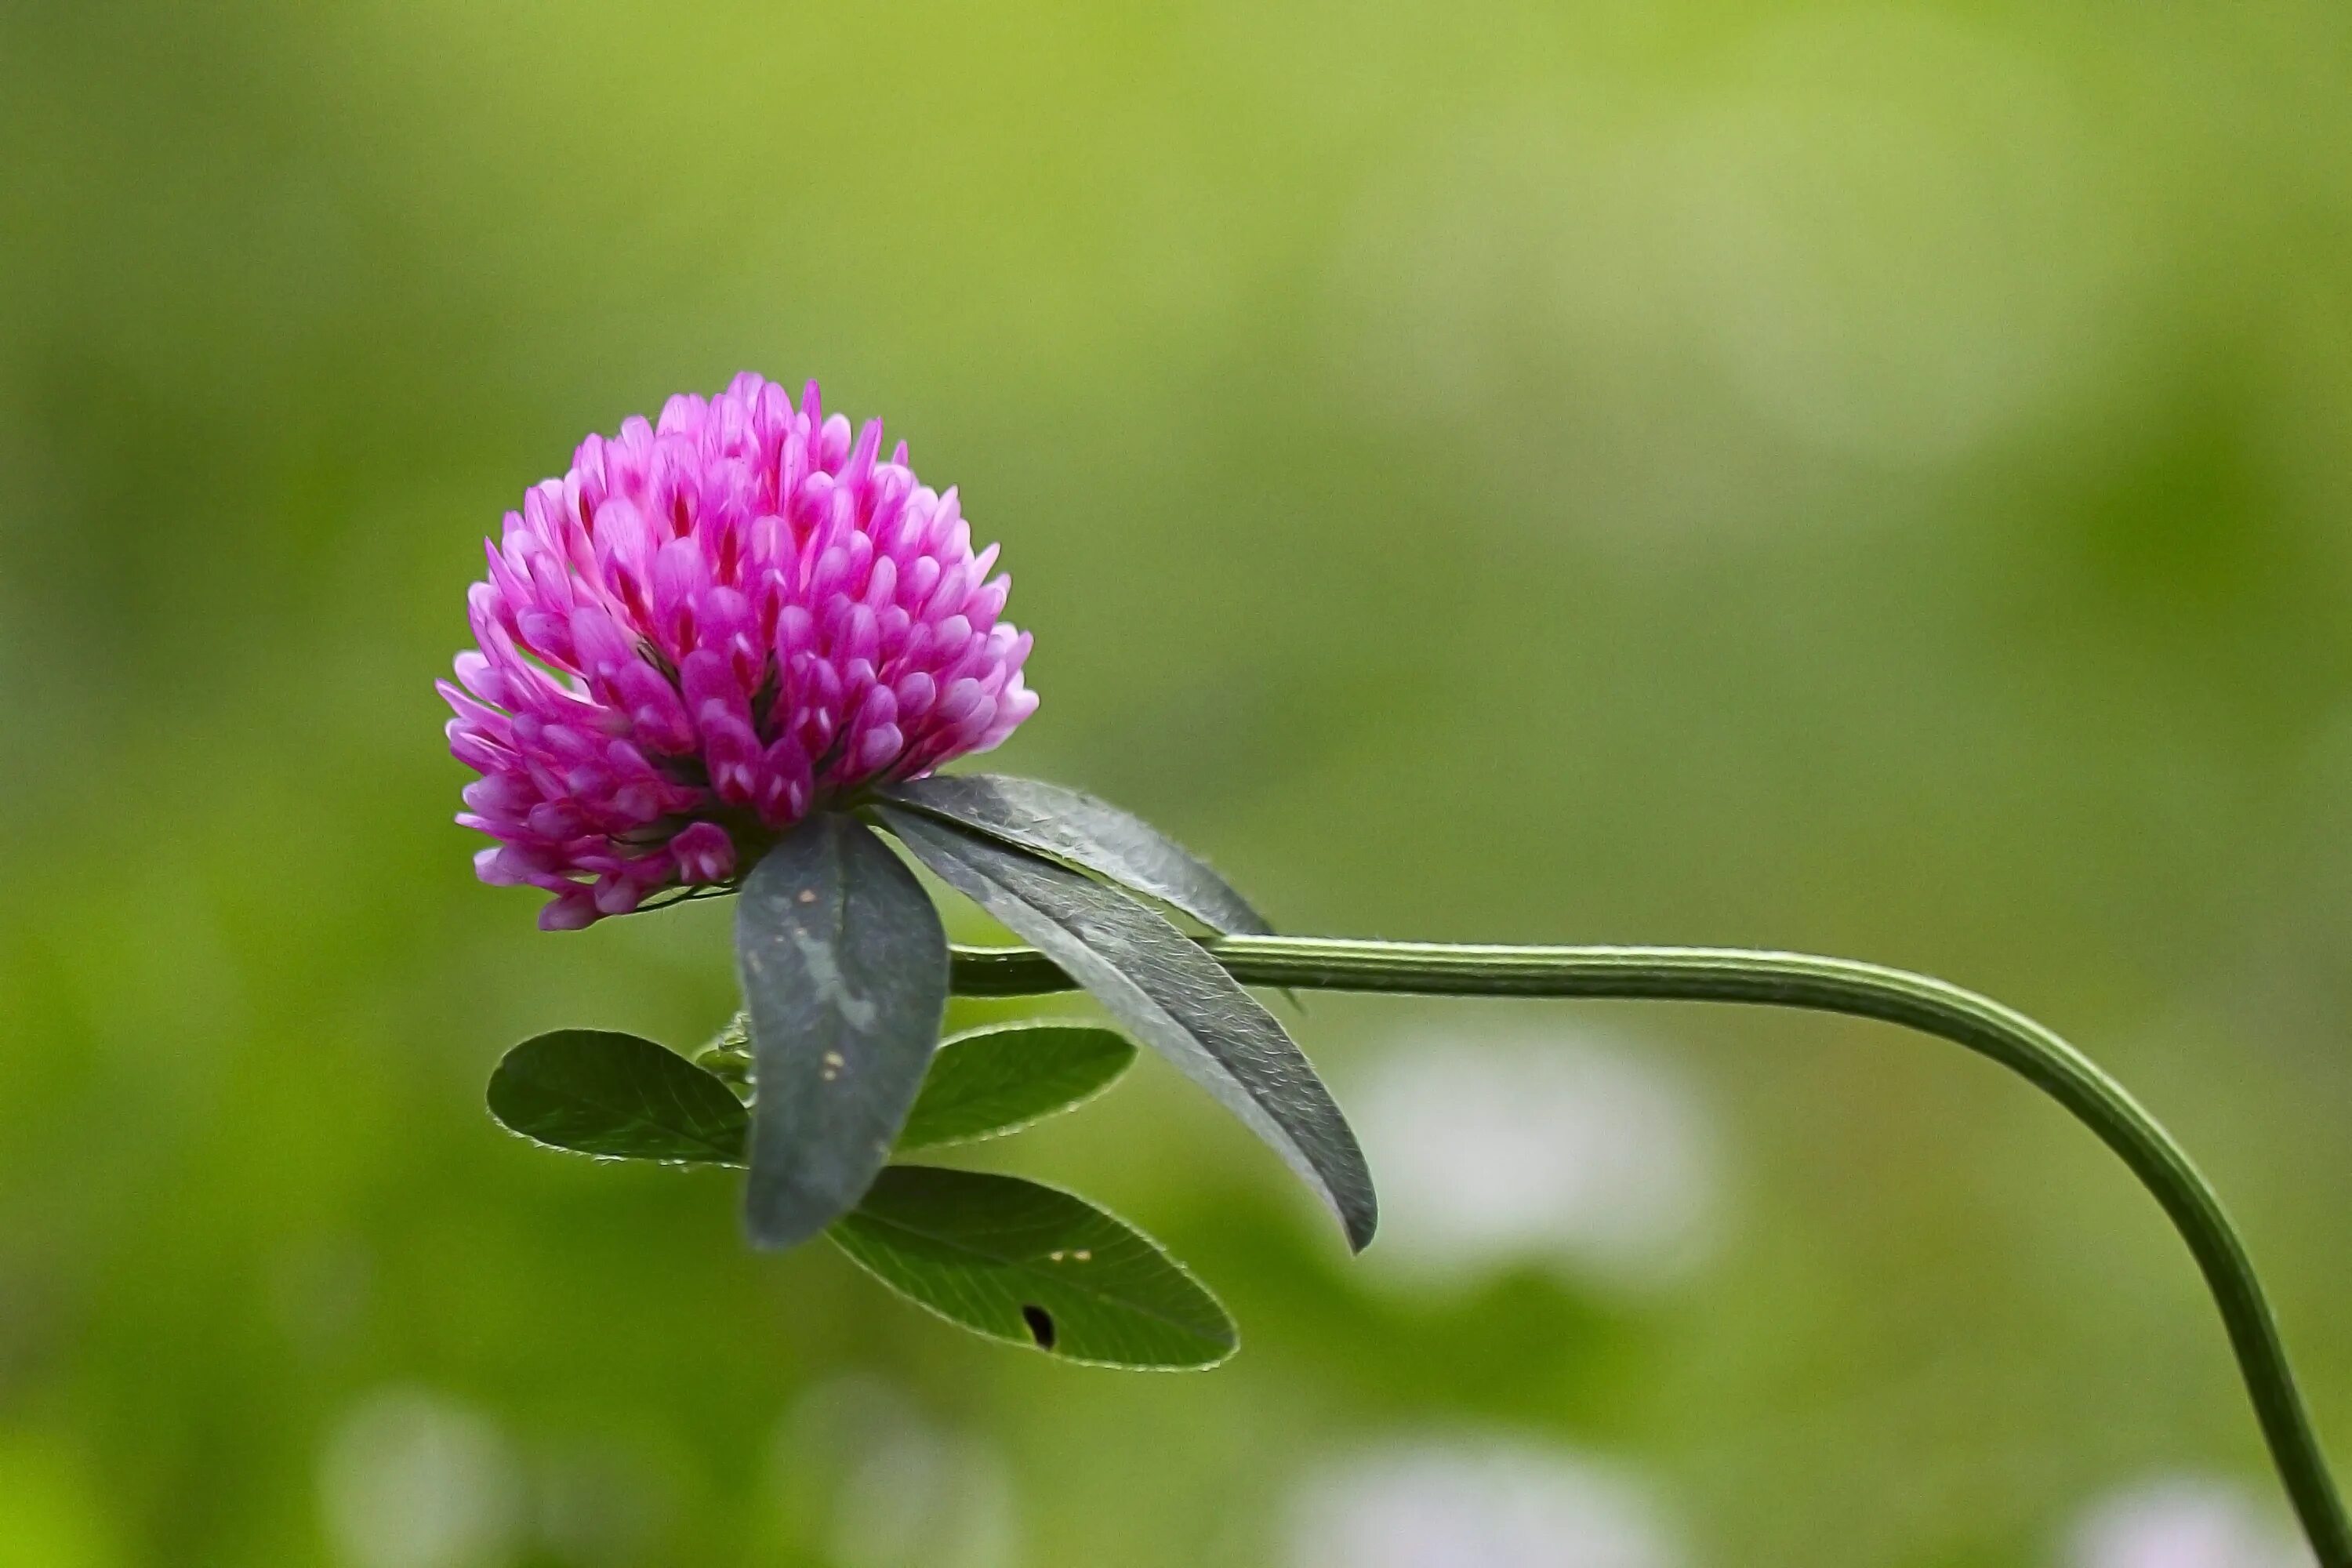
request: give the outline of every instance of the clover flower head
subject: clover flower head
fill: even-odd
[[[488,548],[488,574],[467,595],[476,646],[439,689],[457,714],[446,729],[454,755],[478,773],[457,820],[497,839],[475,862],[486,883],[538,886],[556,895],[540,915],[546,929],[571,929],[635,909],[657,890],[728,883],[759,847],[824,803],[865,788],[921,776],[950,759],[997,746],[1038,704],[1020,674],[1032,639],[1002,619],[1010,578],[992,574],[997,546],[975,552],[956,497],[919,484],[902,443],[884,460],[881,426],[824,414],[813,382],[796,407],[782,387],[746,373],[716,397],[673,396],[654,424],[633,416],[614,437],[588,437],[566,475],[534,486]]]

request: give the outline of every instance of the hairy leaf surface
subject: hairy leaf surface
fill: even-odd
[[[1174,907],[1219,932],[1269,934],[1273,928],[1229,883],[1198,858],[1142,819],[1083,793],[1042,782],[998,774],[940,774],[894,786],[887,797],[1010,845],[1076,865]]]
[[[741,1102],[714,1076],[654,1042],[625,1033],[572,1028],[534,1037],[512,1047],[495,1069],[486,1094],[491,1114],[509,1130],[542,1144],[591,1155],[679,1163],[740,1163],[750,1119]]]
[[[1234,1326],[1214,1297],[1146,1236],[1073,1194],[1014,1177],[916,1165],[895,1165],[885,1170],[857,1208],[833,1226],[830,1236],[861,1267],[907,1298],[978,1333],[1075,1362],[1134,1368],[1184,1369],[1211,1366],[1227,1358],[1238,1345]]]
[[[949,989],[946,935],[929,897],[909,870],[869,828],[847,815],[821,812],[793,829],[755,864],[742,884],[737,917],[737,967],[750,1020],[755,1097],[745,1214],[748,1236],[759,1247],[780,1249],[814,1237],[856,1205],[886,1163],[913,1105],[938,1039]]]
[[[1375,1193],[1357,1140],[1313,1067],[1276,1020],[1203,950],[1161,917],[1125,894],[1057,863],[919,813],[885,806],[887,826],[935,873],[1060,965],[1144,1043],[1161,1053],[1248,1125],[1326,1200],[1358,1250],[1370,1241],[1378,1221]]]
[[[1085,1102],[1108,1087],[1134,1062],[1136,1047],[1116,1032],[1097,1026],[1055,1022],[1017,1022],[983,1026],[952,1037],[940,1047],[898,1142],[899,1152],[981,1140],[1012,1132]]]

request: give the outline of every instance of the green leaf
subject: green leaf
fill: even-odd
[[[1012,1132],[1084,1102],[1105,1089],[1132,1064],[1136,1047],[1116,1032],[1095,1026],[1050,1022],[1018,1022],[980,1027],[953,1037],[940,1045],[898,1142],[899,1152],[980,1140]]]
[[[894,786],[884,795],[919,811],[962,826],[1000,842],[1070,863],[1174,907],[1219,932],[1268,934],[1273,929],[1245,900],[1210,867],[1148,823],[1094,797],[1048,783],[995,774],[936,775]]]
[[[853,1260],[908,1299],[976,1332],[1076,1363],[1137,1368],[1202,1368],[1223,1362],[1238,1345],[1234,1324],[1215,1299],[1150,1238],[1075,1195],[1015,1177],[916,1165],[894,1165],[883,1171],[864,1201],[828,1233]]]
[[[780,1249],[817,1235],[857,1203],[887,1161],[919,1091],[939,1037],[949,988],[946,935],[929,897],[908,869],[873,832],[853,817],[827,812],[803,821],[764,854],[743,880],[736,920],[738,971],[751,1022],[755,1097],[745,1208],[747,1232],[755,1246]]]
[[[1369,1172],[1354,1135],[1312,1066],[1279,1024],[1200,946],[1131,897],[1059,864],[918,813],[884,805],[885,824],[935,873],[1049,957],[1097,998],[1120,1023],[1199,1083],[1271,1146],[1329,1205],[1356,1250],[1369,1244],[1377,1224],[1377,1203]]]
[[[545,1145],[598,1156],[686,1163],[740,1164],[749,1127],[747,1110],[719,1079],[652,1041],[623,1033],[575,1029],[552,1032],[524,1041],[509,1051],[489,1079],[486,1097],[492,1115],[509,1130]]]

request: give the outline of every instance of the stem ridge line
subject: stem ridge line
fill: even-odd
[[[1792,952],[1709,948],[1459,944],[1251,935],[1207,939],[1202,944],[1240,982],[1271,986],[1420,994],[1731,1002],[1854,1016],[1898,1025],[1951,1041],[2007,1067],[2055,1100],[2120,1157],[2155,1197],[2187,1245],[2215,1299],[2272,1458],[2322,1568],[2352,1568],[2352,1530],[2297,1386],[2269,1305],[2242,1241],[2210,1183],[2160,1124],[2115,1080],[2057,1034],[1999,1002],[1932,977],[1862,962]],[[1074,990],[1076,984],[1034,949],[957,947],[952,950],[951,989],[960,995],[1003,996]]]

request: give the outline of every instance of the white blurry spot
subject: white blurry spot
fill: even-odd
[[[1547,1266],[1582,1284],[1639,1290],[1671,1283],[1705,1260],[1712,1249],[1718,1203],[1718,1138],[1704,1109],[1675,1071],[1638,1048],[1583,1032],[1501,1035],[1471,1029],[1411,1036],[1393,1044],[1355,1079],[1345,1100],[1372,1169],[1379,1173],[1383,1209],[1381,1243],[1367,1255],[1382,1277],[1424,1284],[1466,1283],[1528,1262]]]
[[[1571,1451],[1483,1438],[1423,1440],[1381,1448],[1328,1465],[1310,1476],[1295,1500],[1286,1563],[1293,1568],[1676,1568],[1687,1559],[1654,1497],[1635,1479]]]
[[[488,1418],[446,1396],[422,1390],[387,1390],[371,1395],[344,1415],[330,1439],[322,1459],[320,1481],[325,1528],[337,1561],[354,1568],[493,1568],[510,1560],[521,1512],[517,1467],[506,1442]]]
[[[779,1436],[777,1463],[786,1511],[795,1522],[822,1524],[811,1540],[836,1568],[1004,1568],[1017,1559],[1017,1508],[1009,1468],[992,1446],[932,1419],[906,1394],[878,1379],[851,1374],[814,1387],[793,1407]]]
[[[2094,1503],[2074,1528],[2064,1561],[2067,1568],[2310,1568],[2313,1559],[2276,1511],[2262,1508],[2231,1483],[2185,1476],[2149,1482],[2111,1495]]]

